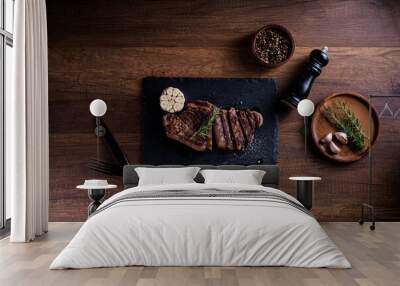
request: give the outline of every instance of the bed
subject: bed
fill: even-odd
[[[279,175],[278,167],[274,165],[235,166],[223,166],[199,165],[203,169],[258,169],[266,171],[260,186],[239,184],[204,184],[202,176],[198,175],[195,179],[197,183],[144,186],[138,186],[138,176],[134,169],[139,165],[124,166],[123,179],[125,190],[107,199],[99,208],[84,224],[72,240],[50,265],[50,269],[109,267],[136,265],[153,266],[277,266],[351,268],[350,264],[343,254],[330,239],[312,215],[294,198],[278,189]],[[177,167],[164,165],[165,168]]]

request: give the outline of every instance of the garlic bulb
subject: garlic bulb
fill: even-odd
[[[320,141],[321,141],[321,143],[325,144],[329,144],[332,140],[333,136],[331,131],[330,133],[326,134]]]
[[[347,144],[348,142],[348,138],[346,133],[342,132],[335,132],[334,135],[337,140],[342,144]]]
[[[338,154],[341,150],[333,141],[331,141],[328,146],[329,146],[329,150],[334,154]]]
[[[167,112],[172,113],[178,112],[182,110],[184,107],[185,100],[184,95],[178,88],[171,87],[167,87],[169,88],[164,89],[160,97],[160,105],[161,109]]]

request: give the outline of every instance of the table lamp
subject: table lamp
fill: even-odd
[[[314,108],[315,110],[314,104],[311,100],[307,99],[304,99],[300,101],[297,107],[298,114],[304,118],[304,128],[305,148],[305,157],[307,157],[307,153],[308,131],[308,117],[311,116],[314,112]]]
[[[90,112],[96,119],[96,125],[95,132],[97,139],[97,158],[99,161],[99,137],[101,137],[105,135],[106,129],[102,126],[101,125],[101,117],[104,116],[107,110],[107,106],[105,102],[100,99],[96,99],[91,102],[89,107],[90,111]]]

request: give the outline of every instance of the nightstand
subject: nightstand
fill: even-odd
[[[297,182],[297,200],[301,202],[304,206],[306,208],[309,210],[313,209],[312,208],[313,202],[314,182],[322,180],[321,177],[300,176],[298,177],[290,177],[289,180],[292,180]]]
[[[94,212],[95,212],[102,202],[101,201],[104,197],[107,189],[112,189],[117,188],[117,185],[107,184],[109,183],[105,180],[85,180],[85,182],[83,185],[79,185],[75,188],[79,189],[83,189],[87,190],[88,194],[89,197],[92,201],[88,207],[88,216],[89,216]]]

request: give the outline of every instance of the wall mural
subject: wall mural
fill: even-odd
[[[111,10],[107,1],[77,1],[72,7],[69,1],[48,1],[49,56],[50,192],[50,220],[55,221],[86,220],[88,199],[86,193],[74,190],[76,185],[89,178],[104,178],[122,187],[121,178],[95,172],[87,168],[88,159],[95,156],[96,140],[93,130],[93,119],[88,110],[89,103],[96,98],[103,99],[109,107],[105,122],[131,163],[138,164],[143,163],[142,145],[143,135],[139,127],[144,111],[141,106],[142,78],[151,75],[160,75],[210,77],[272,77],[278,81],[280,90],[290,89],[296,91],[297,73],[304,76],[303,67],[309,60],[310,47],[318,45],[333,45],[329,52],[332,60],[315,81],[309,98],[316,104],[334,91],[351,90],[366,94],[376,91],[376,95],[398,93],[398,71],[395,64],[388,64],[387,59],[399,63],[399,54],[395,48],[398,38],[392,36],[399,32],[396,26],[380,22],[381,18],[391,19],[394,10],[385,6],[379,7],[379,14],[371,1],[336,2],[336,8],[345,9],[351,14],[347,21],[338,22],[335,13],[325,13],[326,5],[319,6],[309,1],[307,10],[298,9],[298,5],[289,5],[282,14],[282,7],[275,5],[263,10],[266,1],[215,1],[214,5],[174,5],[174,9],[169,8],[172,2],[137,1],[134,6],[130,1],[115,1]],[[279,165],[281,172],[280,188],[286,192],[294,195],[297,187],[286,178],[296,175],[316,175],[322,177],[314,203],[316,217],[325,220],[354,220],[359,218],[361,202],[366,191],[368,161],[366,157],[350,165],[337,164],[326,159],[316,150],[310,148],[308,159],[304,160],[304,139],[299,134],[299,130],[303,125],[302,118],[293,111],[280,116]],[[252,32],[269,23],[269,18],[286,24],[298,44],[292,58],[284,65],[275,69],[267,69],[259,65],[249,51]],[[398,192],[383,188],[379,193],[379,205],[388,208],[397,204]],[[101,160],[114,163],[110,150],[101,139]],[[374,157],[383,161],[392,155],[391,148],[382,148]],[[392,134],[381,133],[377,141],[386,140],[389,147]],[[378,172],[375,179],[391,183],[383,172]],[[256,147],[260,130],[255,130],[255,140],[248,148]],[[170,143],[181,149],[189,148],[170,139]],[[99,30],[111,30],[106,41]],[[220,17],[203,17],[207,14],[214,14],[217,8]],[[359,47],[377,47],[371,53]],[[361,8],[365,14],[364,18],[356,17]],[[288,22],[283,20],[289,14],[296,15]],[[323,13],[326,20],[311,16]],[[371,25],[365,25],[365,17],[369,17]],[[339,27],[332,30],[331,23],[336,23]],[[312,33],[313,27],[324,33]],[[399,109],[389,105],[394,114]],[[308,16],[309,22],[304,23],[303,16]],[[104,17],[104,11],[108,11],[110,17]],[[222,2],[226,9],[218,9]],[[253,12],[250,22],[248,12]],[[180,88],[186,97],[188,92]],[[71,27],[71,17],[75,21]],[[395,126],[400,126],[397,118]],[[228,18],[231,25],[225,24]],[[305,23],[307,28],[300,29]]]

